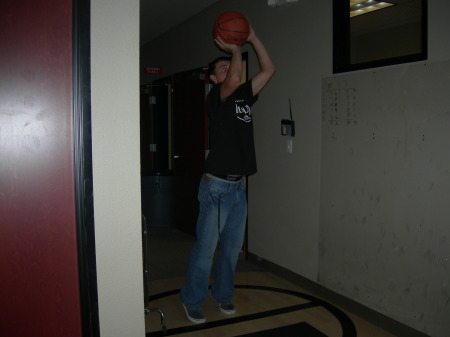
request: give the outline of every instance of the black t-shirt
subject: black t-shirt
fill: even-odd
[[[259,96],[253,96],[252,90],[251,81],[247,81],[236,89],[223,103],[220,98],[220,84],[213,87],[207,97],[207,109],[209,117],[209,129],[210,151],[205,163],[205,173],[223,175],[250,175],[255,173],[257,169],[253,135],[253,124],[251,108]]]

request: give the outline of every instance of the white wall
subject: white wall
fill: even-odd
[[[431,336],[447,336],[450,331],[450,309],[448,305],[450,290],[450,247],[448,243],[450,211],[449,206],[450,156],[442,154],[448,153],[450,116],[450,60],[435,62],[420,62],[332,76],[323,81],[324,111],[322,125],[320,253],[319,280],[321,284]],[[354,122],[346,123],[348,112]]]
[[[314,281],[317,277],[318,259],[320,158],[321,78],[331,73],[330,57],[332,50],[331,33],[332,29],[330,1],[319,1],[305,1],[279,8],[270,8],[265,1],[261,1],[261,12],[254,12],[254,24],[262,39],[267,42],[277,68],[277,72],[269,86],[264,89],[255,108],[255,138],[257,150],[258,173],[250,179],[249,202],[249,250],[253,253]],[[280,135],[280,119],[289,118],[289,98],[291,99],[293,116],[296,128],[296,135],[293,139],[293,153],[289,154],[286,149],[288,138]],[[249,8],[244,11],[251,17],[253,11]],[[251,64],[254,69],[257,65],[254,59]]]
[[[134,336],[145,336],[142,264],[140,190],[139,109],[139,77],[138,73],[139,55],[139,0],[91,0],[91,59],[93,168],[96,246],[100,329],[101,337]]]

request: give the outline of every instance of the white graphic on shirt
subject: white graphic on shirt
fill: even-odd
[[[243,102],[243,100],[235,100],[235,105],[236,117],[241,120],[245,122],[251,122],[252,119],[251,114],[251,108],[247,104],[244,106],[243,106],[239,104]]]

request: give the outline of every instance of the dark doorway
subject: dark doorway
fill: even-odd
[[[174,75],[173,82],[173,167],[175,190],[175,220],[176,228],[184,232],[191,234],[195,234],[196,221],[199,209],[197,197],[198,184],[202,175],[205,156],[205,90],[205,74],[203,68],[193,70],[184,72]]]
[[[173,198],[174,194],[173,181],[170,158],[171,128],[171,77],[156,81],[150,85],[143,86],[141,89],[140,138],[141,152],[141,200],[142,212],[149,226],[156,227],[165,227],[170,228],[174,226],[173,207]]]
[[[170,123],[171,77],[154,82],[150,85],[146,85],[141,88],[140,103],[141,107],[140,120],[141,154],[141,173],[144,175],[152,175],[161,174],[166,175],[170,173],[169,164],[169,145],[170,133],[169,129]]]
[[[206,144],[205,109],[205,72],[203,68],[198,68],[173,75],[156,81],[141,88],[141,163],[142,185],[142,210],[148,221],[149,227],[173,227],[186,233],[194,235],[198,210],[197,191],[199,181],[202,175]]]

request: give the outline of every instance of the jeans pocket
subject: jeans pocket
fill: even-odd
[[[230,184],[225,182],[219,181],[211,180],[211,183],[209,187],[209,193],[215,197],[218,198],[228,194],[230,190]]]

